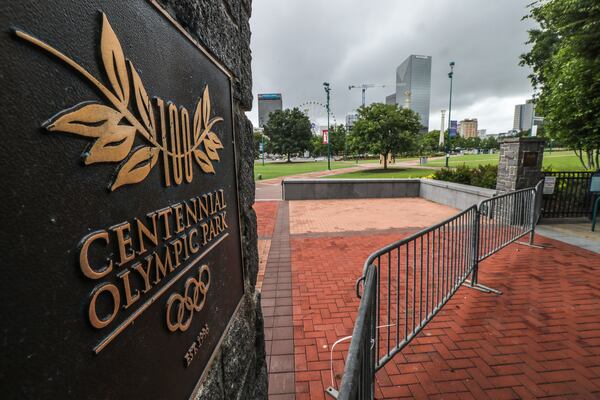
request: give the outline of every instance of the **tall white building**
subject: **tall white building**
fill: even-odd
[[[270,113],[277,110],[282,110],[282,97],[280,93],[269,93],[267,94],[258,94],[258,105],[259,123],[259,127],[263,127],[264,125],[268,123]]]
[[[518,132],[527,131],[532,128],[532,124],[538,126],[543,126],[543,117],[539,117],[535,115],[535,105],[533,99],[528,99],[525,104],[520,104],[515,106],[514,118],[513,125],[513,130]]]

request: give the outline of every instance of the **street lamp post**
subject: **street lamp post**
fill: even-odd
[[[330,86],[328,82],[324,82],[323,84],[325,92],[326,92],[326,99],[327,121],[327,133],[328,131],[327,138],[328,160],[328,170],[331,170],[330,160],[331,156],[331,144],[330,121],[330,90],[331,90]]]
[[[448,119],[448,140],[446,146],[446,151],[445,166],[448,167],[449,165],[449,152],[450,138],[451,116],[452,95],[453,83],[453,71],[455,63],[456,62],[452,61],[449,63],[450,69],[450,73],[449,71],[448,76],[450,80],[450,94],[449,98]]]
[[[262,156],[262,166],[266,165],[265,164],[265,155],[264,138],[264,133],[261,133],[261,138]]]

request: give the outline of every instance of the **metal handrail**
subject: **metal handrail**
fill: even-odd
[[[454,295],[460,286],[468,282],[471,287],[487,292],[502,293],[478,283],[478,263],[528,233],[532,244],[539,211],[543,180],[534,187],[515,191],[487,199],[443,221],[384,247],[371,254],[365,262],[362,275],[356,282],[357,297],[362,297],[347,359],[339,394],[332,387],[326,392],[339,399],[373,399],[375,373],[412,341]],[[372,333],[370,340],[365,340],[366,320]],[[362,390],[358,390],[353,383],[359,376]],[[359,289],[362,282],[365,292],[360,296]],[[370,379],[365,380],[365,376],[370,374]],[[392,260],[396,266],[392,270]],[[364,361],[374,360],[373,364]]]

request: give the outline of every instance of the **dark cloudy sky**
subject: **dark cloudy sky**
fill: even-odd
[[[490,134],[512,129],[514,105],[523,102],[533,94],[527,77],[529,70],[518,65],[518,56],[526,50],[527,30],[532,24],[520,18],[527,13],[526,5],[532,0],[254,0],[251,24],[252,34],[254,107],[248,115],[256,127],[258,118],[256,94],[261,93],[282,92],[284,108],[296,106],[306,101],[324,101],[323,81],[328,81],[332,86],[332,110],[339,123],[362,102],[360,90],[348,91],[348,84],[372,83],[385,84],[387,88],[376,88],[367,90],[367,102],[385,102],[385,96],[395,91],[395,68],[410,54],[432,55],[432,73],[430,129],[438,129],[440,125],[440,109],[448,109],[449,81],[447,74],[449,61],[456,61],[455,71],[452,119],[479,118],[479,128],[486,128]]]

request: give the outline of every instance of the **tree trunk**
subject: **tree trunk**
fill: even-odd
[[[582,150],[580,149],[576,149],[574,150],[573,150],[577,156],[581,163],[585,170],[586,169],[587,169],[586,165],[583,159]]]
[[[593,149],[589,149],[587,150],[588,156],[588,161],[589,169],[591,170],[595,170],[596,168],[596,164],[595,160],[594,151]]]
[[[387,157],[388,153],[387,152],[383,155],[384,159],[384,170],[387,170]]]
[[[287,156],[287,161],[288,163],[291,162],[290,155],[290,153],[288,153]]]

